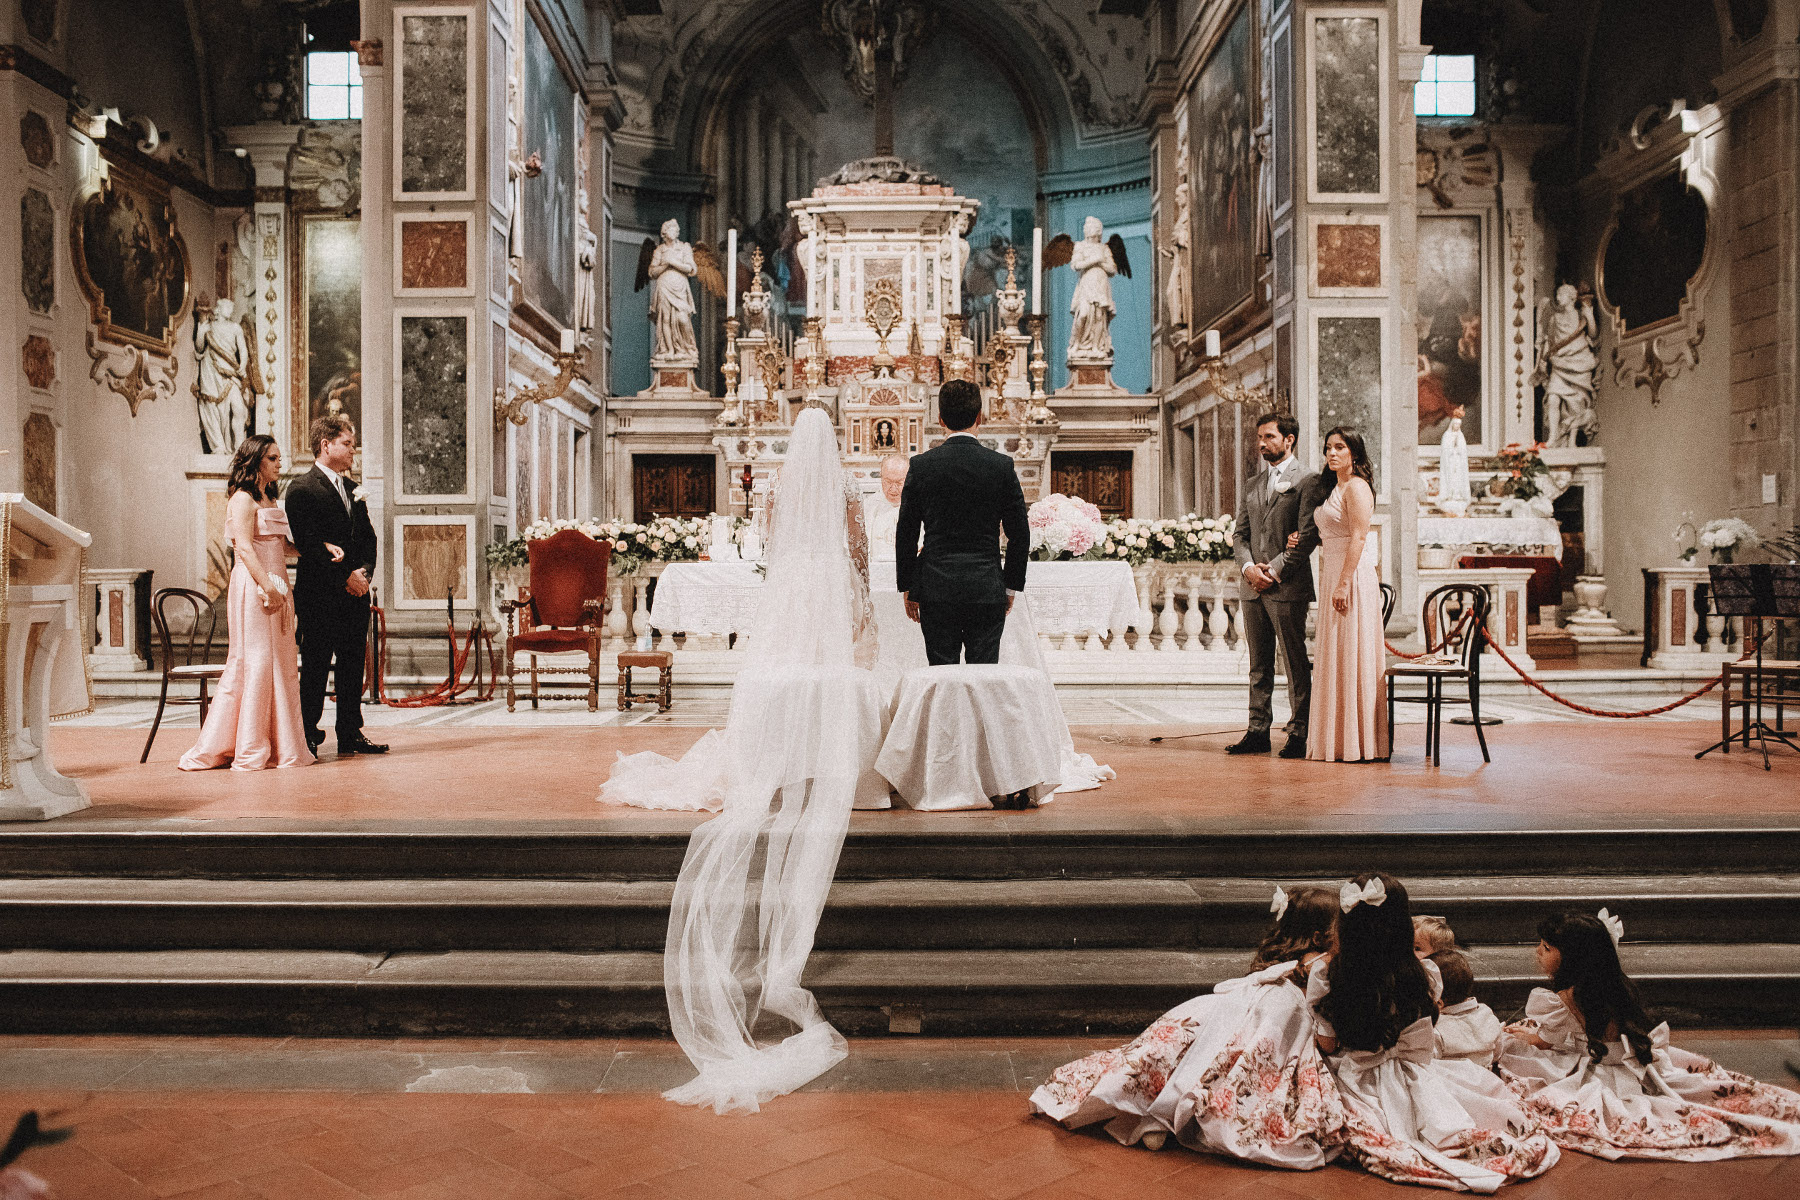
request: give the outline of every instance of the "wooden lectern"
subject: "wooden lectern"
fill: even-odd
[[[82,565],[90,535],[62,522],[18,494],[0,493],[0,541],[6,551],[6,570],[0,579],[0,706],[5,732],[0,739],[0,821],[48,820],[89,806],[90,800],[79,783],[57,772],[48,759],[47,740],[49,720],[89,711],[91,700],[80,611]]]

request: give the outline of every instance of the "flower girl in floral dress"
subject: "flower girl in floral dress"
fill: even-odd
[[[1093,1054],[1059,1068],[1031,1097],[1032,1108],[1074,1129],[1106,1120],[1108,1132],[1122,1143],[1159,1148],[1171,1132],[1186,1147],[1292,1169],[1316,1169],[1334,1157],[1344,1121],[1343,1106],[1314,1041],[1312,1020],[1300,984],[1307,963],[1329,948],[1338,898],[1324,888],[1303,887],[1276,891],[1272,908],[1277,920],[1258,948],[1248,975],[1225,982],[1165,1014],[1129,1045]]]
[[[1335,950],[1329,958],[1315,961],[1308,974],[1307,997],[1313,1008],[1320,1047],[1327,1055],[1348,1113],[1345,1152],[1370,1172],[1398,1182],[1490,1193],[1509,1182],[1539,1175],[1558,1161],[1558,1150],[1534,1118],[1493,1074],[1465,1060],[1436,1060],[1433,1030],[1441,984],[1435,964],[1414,954],[1414,931],[1405,887],[1390,875],[1365,873],[1342,887]]]
[[[1700,1056],[1669,1045],[1667,1023],[1651,1027],[1634,988],[1622,970],[1616,948],[1623,924],[1602,909],[1599,915],[1567,913],[1545,919],[1539,926],[1538,962],[1550,985],[1532,990],[1523,1020],[1504,1029],[1497,1066],[1502,1076],[1523,1096],[1561,1146],[1609,1159],[1633,1157],[1703,1162],[1736,1157],[1800,1154],[1800,1094],[1729,1071]]]

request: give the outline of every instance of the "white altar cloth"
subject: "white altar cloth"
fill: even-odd
[[[1469,517],[1419,516],[1417,524],[1417,540],[1420,545],[1436,545],[1460,547],[1476,544],[1513,547],[1537,546],[1552,547],[1557,558],[1562,556],[1562,537],[1560,528],[1555,521],[1544,517]]]
[[[1051,683],[1042,672],[1026,665],[958,665],[920,668],[907,672],[901,681],[894,716],[874,767],[911,808],[927,811],[989,807],[989,798],[1028,790],[1034,803],[1053,795],[1063,784],[1065,768],[1059,730],[1067,729]]]

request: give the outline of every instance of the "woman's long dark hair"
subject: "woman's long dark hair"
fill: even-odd
[[[246,438],[235,451],[230,465],[227,496],[242,490],[257,499],[276,500],[278,493],[277,484],[271,484],[264,489],[260,482],[260,474],[264,458],[269,447],[275,444],[275,438],[265,434],[255,434]]]
[[[1606,1057],[1609,1032],[1625,1041],[1631,1055],[1646,1064],[1651,1057],[1650,1023],[1632,983],[1624,973],[1610,933],[1596,916],[1580,912],[1566,912],[1545,918],[1538,926],[1539,937],[1559,952],[1562,961],[1549,983],[1553,990],[1570,993],[1584,1024],[1590,1056],[1597,1062]]]
[[[1307,886],[1286,888],[1289,905],[1261,940],[1251,963],[1251,970],[1256,971],[1285,961],[1297,961],[1309,954],[1329,951],[1338,910],[1338,901],[1335,893],[1325,888]]]
[[[1353,476],[1362,478],[1374,490],[1373,468],[1363,437],[1354,426],[1340,425],[1328,430],[1322,444],[1327,444],[1333,435],[1340,436],[1351,454]],[[1324,492],[1328,495],[1337,485],[1337,477],[1334,471],[1326,469],[1321,472],[1320,479]]]
[[[1379,877],[1386,891],[1386,899],[1378,906],[1363,902],[1338,917],[1336,949],[1328,966],[1330,991],[1319,1006],[1324,1017],[1335,1028],[1337,1039],[1348,1050],[1381,1051],[1395,1046],[1402,1031],[1422,1017],[1436,1020],[1437,1010],[1426,971],[1413,951],[1413,927],[1408,894],[1402,882],[1384,873],[1363,873],[1354,880],[1360,887]]]

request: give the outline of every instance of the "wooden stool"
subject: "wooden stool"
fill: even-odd
[[[672,705],[673,652],[668,651],[623,651],[618,654],[618,692],[617,707],[619,711],[629,711],[634,703],[657,703],[659,713],[668,711]],[[659,670],[659,686],[655,692],[635,693],[631,691],[631,672],[633,668],[653,668]]]

